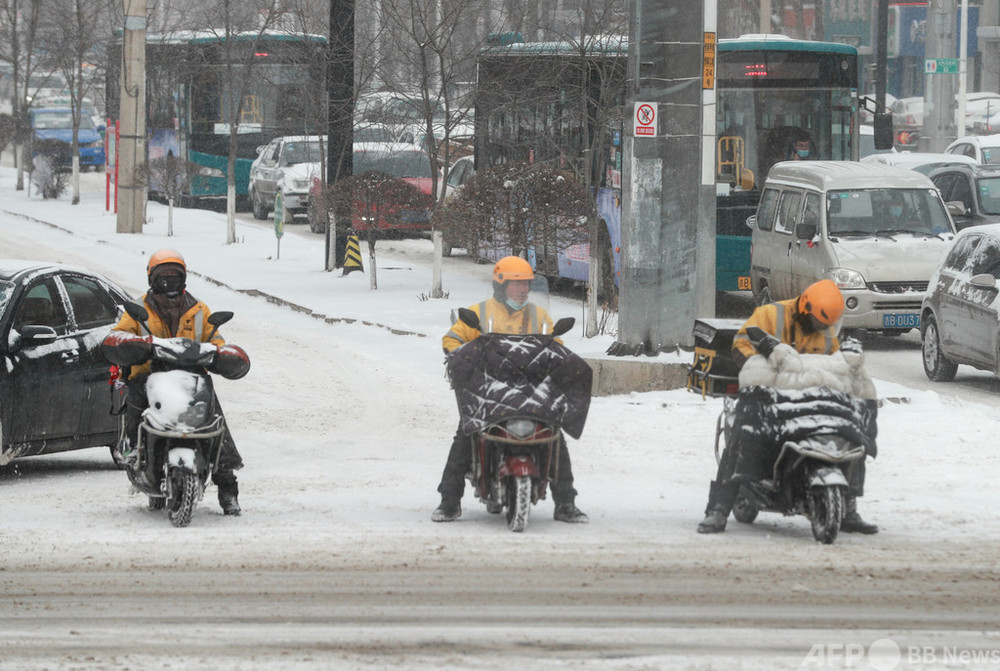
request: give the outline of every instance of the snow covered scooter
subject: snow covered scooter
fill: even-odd
[[[218,412],[210,371],[216,360],[218,349],[215,344],[183,338],[152,338],[151,371],[146,383],[148,406],[143,412],[139,426],[137,444],[130,454],[126,448],[125,416],[120,414],[119,448],[123,451],[125,469],[134,490],[146,494],[150,510],[166,509],[171,523],[176,527],[184,527],[190,523],[194,509],[218,465],[225,428],[225,418]],[[141,305],[128,303],[125,310],[148,331],[148,311]],[[209,340],[214,336],[220,326],[233,318],[233,312],[213,312],[207,320],[213,327]]]
[[[572,329],[575,319],[565,318],[555,324],[552,333],[517,335],[483,333],[448,356],[448,373],[458,401],[462,433],[468,436],[472,467],[467,479],[490,513],[499,514],[505,510],[508,528],[516,533],[527,529],[532,504],[545,498],[550,475],[556,473],[562,430],[577,439],[581,435],[589,408],[593,372],[584,360],[555,339]],[[473,311],[461,308],[458,318],[474,329],[481,330],[479,318]]]
[[[760,511],[806,516],[811,522],[813,536],[819,543],[830,544],[836,540],[844,513],[844,503],[855,469],[862,468],[867,453],[873,450],[874,405],[856,395],[859,389],[874,389],[859,362],[852,367],[843,355],[799,354],[755,326],[746,332],[765,361],[748,360],[740,374],[740,390],[737,398],[726,398],[716,433],[716,458],[720,458],[719,437],[724,435],[725,443],[736,448],[736,480],[741,486],[732,511],[740,523],[752,523]],[[849,381],[861,375],[861,384]]]

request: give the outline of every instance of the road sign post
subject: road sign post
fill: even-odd
[[[279,191],[276,195],[275,199],[274,222],[274,227],[277,244],[276,259],[280,259],[280,240],[283,235],[283,217],[284,213],[283,202],[283,194]]]

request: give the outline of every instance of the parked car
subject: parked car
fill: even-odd
[[[117,418],[110,414],[109,365],[101,353],[100,344],[119,318],[128,294],[109,280],[89,271],[68,266],[19,260],[0,260],[0,447],[0,467],[15,458],[99,446],[114,446],[117,435]]]
[[[373,170],[382,172],[401,179],[415,187],[429,198],[433,191],[433,172],[429,155],[425,152],[408,143],[354,143],[352,171],[355,176]],[[318,233],[325,231],[327,217],[314,204],[322,201],[320,195],[323,189],[320,175],[313,175],[310,193],[309,222],[311,231]],[[391,227],[409,230],[429,230],[431,226],[430,221],[430,202],[424,211],[409,218],[406,224],[398,224]],[[368,224],[355,215],[352,225],[355,230],[367,230]],[[436,178],[440,188],[442,180],[440,173]]]
[[[1000,222],[1000,166],[982,165],[952,165],[935,170],[928,175],[940,192],[959,230],[972,226]]]
[[[57,169],[67,169],[71,164],[72,154],[70,150],[73,137],[73,123],[72,110],[68,107],[46,107],[29,110],[29,120],[32,132],[33,155],[37,154],[37,148],[45,143],[57,143],[64,146],[62,150],[54,154],[58,159]],[[91,168],[95,170],[102,170],[105,164],[104,140],[89,115],[81,114],[77,139],[80,169]]]
[[[914,170],[926,175],[934,170],[945,166],[958,165],[977,165],[975,159],[966,156],[942,153],[901,151],[892,150],[888,152],[870,155],[860,159],[866,163],[879,163],[885,165]]]
[[[842,328],[876,330],[893,336],[919,326],[921,300],[931,273],[946,253],[955,229],[937,190],[927,177],[914,171],[872,163],[841,161],[789,161],[776,164],[769,172],[756,215],[748,221],[752,230],[751,281],[757,304],[793,298],[818,279],[832,278],[844,293],[846,309],[842,318]]]
[[[973,158],[979,164],[1000,164],[1000,134],[991,134],[993,135],[967,136],[957,139],[946,147],[945,152],[950,154],[963,155]]]
[[[935,381],[949,381],[954,379],[959,363],[1000,375],[1000,285],[996,282],[1000,275],[1000,223],[967,228],[958,234],[950,251],[931,277],[927,292],[922,302],[921,331],[923,365],[928,378]]]
[[[318,174],[321,164],[321,154],[326,140],[318,136],[284,136],[273,139],[269,144],[258,147],[258,156],[251,165],[248,188],[253,214],[256,219],[266,219],[269,212],[274,212],[277,194],[282,194],[283,216],[282,221],[289,225],[297,215],[305,215],[307,211],[309,190],[314,174]]]

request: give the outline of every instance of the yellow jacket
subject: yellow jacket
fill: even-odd
[[[805,333],[794,319],[797,309],[797,298],[772,303],[758,307],[733,338],[733,348],[748,358],[758,353],[747,336],[747,328],[755,326],[774,336],[784,343],[792,346],[800,353],[815,353],[830,354],[839,350],[840,346],[835,329],[831,327],[815,333]]]
[[[545,310],[530,303],[520,310],[514,311],[493,297],[476,305],[470,306],[471,310],[479,316],[482,331],[478,331],[470,327],[460,320],[456,321],[442,340],[445,351],[449,352],[473,340],[483,332],[510,334],[552,333],[553,322]]]
[[[214,327],[206,321],[211,314],[208,305],[185,293],[189,305],[179,320],[177,333],[170,334],[168,327],[147,295],[142,298],[149,315],[147,323],[152,335],[160,338],[183,337],[205,343]],[[112,330],[128,332],[137,335],[147,335],[141,325],[126,312]],[[150,365],[148,361],[143,364],[132,367],[130,378],[150,372]],[[217,331],[211,342],[221,347],[226,343]]]

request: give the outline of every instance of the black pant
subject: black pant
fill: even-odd
[[[138,438],[138,429],[143,411],[149,406],[146,391],[146,382],[149,375],[138,375],[128,381],[127,402],[125,412],[126,435],[132,445],[136,445]],[[222,438],[221,453],[216,473],[230,473],[243,467],[243,462],[227,425],[224,421],[224,432]],[[222,416],[222,410],[217,397],[213,391],[213,403],[217,412]]]
[[[460,499],[464,493],[466,474],[471,470],[472,460],[470,437],[456,432],[437,491],[444,497],[452,497]],[[573,474],[568,450],[564,436],[560,433],[558,452],[557,472],[549,473],[552,496],[556,504],[565,502],[570,503],[574,501],[577,493],[573,486]]]

